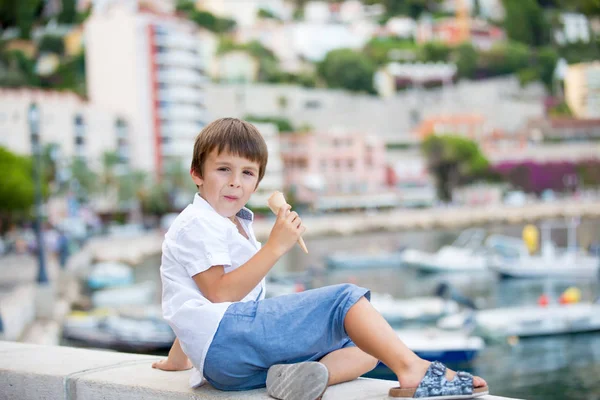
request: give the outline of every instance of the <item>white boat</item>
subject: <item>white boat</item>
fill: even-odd
[[[170,348],[175,338],[174,333],[166,322],[154,312],[149,313],[145,311],[133,314],[122,312],[102,310],[90,313],[76,312],[69,315],[65,320],[63,328],[63,336],[68,339],[84,343],[88,346],[128,351],[148,351]]]
[[[403,263],[412,268],[427,272],[456,272],[481,271],[487,269],[487,260],[485,252],[481,246],[485,237],[485,231],[481,229],[467,229],[461,233],[457,239],[450,245],[444,246],[435,253],[429,253],[414,249],[408,249],[403,252]]]
[[[406,345],[410,349],[422,358],[432,361],[437,360],[443,362],[468,362],[473,360],[481,350],[485,349],[485,344],[482,338],[463,331],[449,331],[433,328],[422,328],[424,329],[404,330],[395,330],[399,337]]]
[[[88,286],[93,289],[97,289],[120,286],[125,286],[131,284],[133,281],[133,273],[131,267],[125,264],[116,262],[99,262],[92,267],[92,270],[87,279]]]
[[[476,311],[466,311],[440,319],[436,325],[441,329],[459,329],[469,325],[474,326],[475,332],[490,338],[509,336],[516,336],[523,337],[567,334],[588,332],[600,330],[600,304],[586,302],[561,305],[510,307]]]
[[[91,298],[93,306],[97,308],[106,307],[112,307],[131,306],[135,305],[142,306],[151,304],[155,298],[157,290],[156,284],[152,280],[139,283],[128,286],[99,290],[92,293]]]
[[[571,223],[569,227],[568,241],[569,245],[567,249],[558,249],[550,239],[550,229],[557,225],[544,224],[542,228],[541,252],[531,254],[522,240],[518,238],[501,235],[491,235],[486,241],[486,247],[491,250],[488,261],[490,269],[496,272],[503,277],[522,278],[593,278],[598,276],[600,272],[600,256],[588,254],[576,248],[576,239],[575,235],[576,223]]]
[[[378,252],[372,251],[374,252],[358,253],[335,253],[325,258],[327,267],[333,269],[352,269],[375,268],[400,267],[403,262],[403,255],[402,251],[389,252],[385,251]]]
[[[435,320],[443,316],[458,312],[459,306],[456,301],[444,299],[440,297],[417,297],[405,299],[397,299],[388,294],[371,293],[371,303],[388,322],[392,324],[397,324],[403,322],[426,321]]]

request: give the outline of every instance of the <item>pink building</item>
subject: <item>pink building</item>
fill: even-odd
[[[288,133],[280,136],[280,149],[284,167],[284,182],[287,190],[293,191],[297,201],[313,205],[328,197],[337,197],[336,202],[339,206],[325,208],[347,208],[368,207],[369,197],[383,193],[386,184],[385,145],[379,138],[358,134],[320,133]],[[359,204],[362,197],[366,204]],[[345,201],[344,198],[353,200]]]

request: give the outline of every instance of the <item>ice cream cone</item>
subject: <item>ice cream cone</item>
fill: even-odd
[[[280,208],[286,205],[287,203],[284,197],[283,193],[279,192],[280,191],[275,191],[269,198],[267,202],[269,207],[274,214],[277,215]],[[298,241],[299,246],[301,247],[304,252],[308,254],[308,250],[304,241],[301,236]]]

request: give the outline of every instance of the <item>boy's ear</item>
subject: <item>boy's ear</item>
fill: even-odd
[[[198,186],[202,186],[203,183],[203,179],[192,169],[190,169],[190,174],[194,183]]]

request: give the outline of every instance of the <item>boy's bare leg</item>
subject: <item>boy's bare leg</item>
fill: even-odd
[[[332,385],[353,380],[370,371],[377,365],[378,360],[357,347],[347,347],[331,352],[318,361],[325,365],[329,372],[329,378],[328,385]]]
[[[175,340],[170,350],[167,358],[159,361],[152,364],[152,368],[160,369],[166,371],[178,371],[190,369],[193,365],[183,351],[181,347],[178,339]]]
[[[345,318],[344,325],[347,333],[354,343],[361,349],[384,363],[396,374],[401,387],[408,388],[417,387],[424,376],[430,363],[420,358],[405,345],[384,318],[375,310],[367,299],[363,297],[349,309]],[[481,387],[487,384],[481,377],[474,377],[473,383],[474,387]],[[454,376],[455,372],[448,370],[448,378],[450,379]]]

